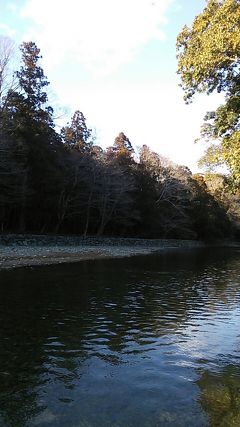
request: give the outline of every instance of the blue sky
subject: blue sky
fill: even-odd
[[[40,0],[0,0],[0,35],[9,36],[19,44],[23,41],[34,40],[41,50],[44,71],[51,83],[50,97],[55,103],[66,107],[66,116],[62,119],[66,122],[76,109],[80,109],[86,117],[89,126],[96,129],[97,143],[105,147],[112,144],[118,133],[122,131],[128,136],[134,147],[146,144],[159,153],[177,163],[189,166],[193,171],[197,170],[196,162],[203,152],[204,144],[193,144],[198,135],[205,111],[216,108],[220,99],[214,95],[207,97],[202,95],[197,97],[192,105],[185,106],[176,71],[177,67],[175,45],[177,35],[185,23],[190,25],[194,18],[205,6],[205,0]]]

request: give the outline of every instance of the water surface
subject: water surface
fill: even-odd
[[[205,250],[166,251],[162,254],[124,259],[87,261],[77,264],[18,269],[0,272],[0,427],[176,427],[192,427],[213,426],[231,427],[240,426],[240,250],[223,249]]]

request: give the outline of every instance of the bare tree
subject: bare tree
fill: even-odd
[[[119,226],[127,222],[130,223],[135,222],[137,218],[137,214],[133,207],[133,198],[132,194],[135,189],[134,179],[129,175],[125,174],[123,170],[117,165],[102,162],[102,172],[99,181],[99,189],[96,201],[96,206],[99,216],[99,224],[97,232],[98,235],[102,235],[109,222],[117,222]]]
[[[0,130],[0,231],[2,231],[8,226],[9,218],[13,216],[14,211],[18,210],[18,221],[21,232],[24,228],[24,213],[26,205],[26,200],[28,195],[27,180],[27,167],[25,163],[26,154],[24,146],[16,145],[12,139],[6,138]]]
[[[175,230],[182,230],[184,233],[189,234],[191,226],[188,212],[191,195],[191,180],[192,182],[191,172],[188,168],[181,166],[175,164],[166,158],[154,152],[145,145],[140,149],[140,162],[154,180],[155,181],[156,207],[158,208],[159,216],[159,221],[165,237],[172,233]]]
[[[14,65],[13,65],[16,54],[16,47],[14,42],[10,38],[6,37],[0,37],[0,110],[4,110],[6,103],[7,99],[7,95],[10,90],[16,90],[18,84],[16,76],[13,69]]]

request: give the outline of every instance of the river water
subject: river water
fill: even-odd
[[[0,272],[0,427],[187,427],[213,426],[231,427],[240,426],[240,249],[168,250],[161,254],[121,259],[86,261],[77,264],[18,269]]]

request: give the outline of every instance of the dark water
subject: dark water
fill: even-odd
[[[78,264],[22,269],[0,272],[0,427],[115,427],[202,426],[230,427],[240,426],[240,250],[208,250],[170,251],[162,255],[126,259],[89,261]]]

